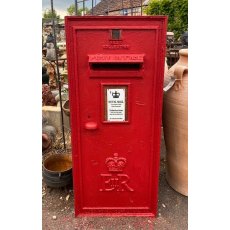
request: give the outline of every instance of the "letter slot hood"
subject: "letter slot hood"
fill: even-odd
[[[90,77],[141,77],[143,76],[143,72],[144,54],[95,54],[93,55],[88,55],[89,59],[89,73]]]

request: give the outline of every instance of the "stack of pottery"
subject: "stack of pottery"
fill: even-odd
[[[167,152],[166,159],[167,163],[166,168],[166,178],[171,187],[175,190],[184,195],[188,196],[188,49],[182,49],[179,51],[180,57],[177,63],[170,68],[165,76],[165,82],[169,81],[171,77],[175,77],[175,82],[171,88],[166,92],[164,93],[163,110],[163,124],[165,143]]]

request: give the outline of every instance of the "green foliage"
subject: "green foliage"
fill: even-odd
[[[46,19],[52,19],[52,11],[50,9],[46,9],[43,14],[43,18]],[[56,11],[54,10],[53,16],[55,17],[53,18],[59,20],[60,19],[60,15],[57,15]]]
[[[71,15],[75,15],[75,4],[71,4],[67,9],[67,11],[68,15],[73,16]],[[82,15],[83,8],[79,9],[78,8],[77,15],[80,16]],[[85,9],[85,14],[89,12],[89,10],[86,6]]]
[[[151,0],[145,10],[148,16],[149,15],[167,15],[168,17],[168,31],[170,31],[174,32],[175,36],[176,39],[180,37],[182,33],[188,30],[188,0]]]
[[[67,8],[67,11],[68,15],[73,16],[71,15],[75,15],[75,6],[76,5],[72,4]]]

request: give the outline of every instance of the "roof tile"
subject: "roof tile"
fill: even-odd
[[[96,15],[107,15],[107,12],[117,11],[122,9],[127,9],[131,8],[140,7],[142,1],[142,5],[145,1],[146,3],[146,0],[123,0],[123,8],[122,5],[122,0],[102,0],[101,2],[96,5],[93,9],[93,14]],[[91,10],[90,13],[91,15]]]

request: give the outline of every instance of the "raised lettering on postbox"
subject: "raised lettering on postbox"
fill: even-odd
[[[116,50],[122,49],[120,50],[126,49],[130,49],[130,45],[126,44],[125,43],[124,45],[122,40],[110,40],[109,43],[110,44],[102,45],[103,49]]]
[[[113,54],[96,54],[94,55],[88,55],[89,57],[89,62],[92,63],[96,62],[95,63],[99,62],[103,63],[114,62],[119,62],[117,63],[124,62],[128,62],[126,63],[134,62],[134,63],[138,62],[142,63],[144,58],[144,55],[142,54],[121,54],[117,55]]]
[[[121,192],[128,191],[134,191],[128,184],[129,180],[129,176],[126,174],[122,173],[124,168],[126,164],[126,158],[122,157],[118,157],[118,153],[114,153],[114,157],[110,157],[106,159],[105,163],[108,168],[108,171],[111,173],[105,174],[100,174],[102,181],[102,188],[99,189],[99,191],[104,191],[108,192],[113,191]]]

